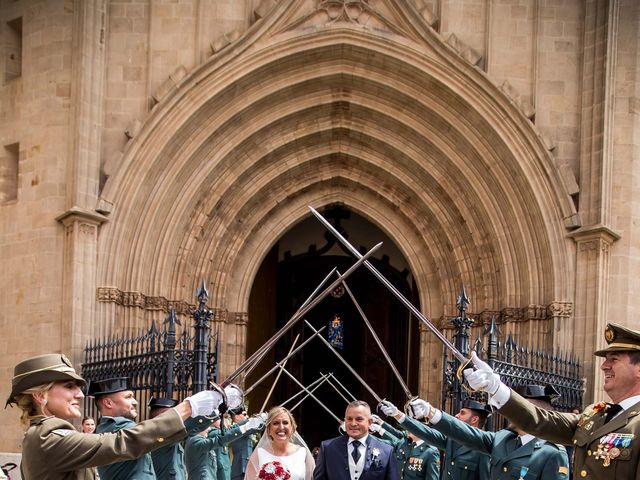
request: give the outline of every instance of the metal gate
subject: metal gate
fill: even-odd
[[[510,387],[528,384],[551,385],[559,392],[560,396],[554,403],[554,409],[560,411],[582,410],[583,382],[580,363],[574,355],[560,352],[553,353],[533,349],[516,343],[510,333],[505,341],[501,340],[499,329],[494,315],[481,339],[480,335],[473,343],[473,350],[491,366],[495,372],[500,374],[502,381]],[[482,395],[466,390],[456,374],[460,364],[445,348],[443,366],[443,384],[441,404],[443,410],[454,415],[459,411],[462,401],[469,397],[486,402]],[[467,317],[466,312],[469,302],[463,287],[457,303],[459,315],[452,319],[454,330],[452,341],[463,355],[470,356],[470,329],[475,320]],[[502,428],[504,422],[495,414],[494,419],[487,426],[487,430]]]
[[[217,382],[217,357],[218,333],[213,334],[210,329],[210,323],[213,312],[206,307],[208,292],[203,281],[197,291],[198,306],[191,309],[193,331],[187,326],[183,327],[172,308],[159,330],[154,320],[148,331],[135,335],[122,335],[91,342],[86,346],[82,368],[82,377],[89,382],[116,377],[128,377],[133,391],[139,404],[139,418],[144,419],[147,415],[146,405],[151,397],[166,397],[181,400],[190,395],[206,388],[209,382]],[[84,402],[85,415],[97,417],[93,402]]]

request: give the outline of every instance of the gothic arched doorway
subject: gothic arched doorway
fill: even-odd
[[[288,320],[334,267],[343,272],[353,264],[354,258],[343,251],[314,219],[308,218],[294,227],[276,243],[260,268],[251,293],[247,339],[247,357],[251,354]],[[244,387],[249,387],[267,371],[288,354],[296,338],[298,346],[313,335],[312,329],[304,324],[306,319],[315,329],[327,327],[336,316],[340,319],[343,335],[342,348],[335,349],[379,396],[402,402],[406,396],[402,385],[390,368],[348,291],[341,289],[326,298],[302,319],[279,341],[247,379]],[[417,391],[418,371],[419,327],[408,311],[364,266],[352,274],[346,284],[410,390]],[[404,258],[384,233],[362,217],[341,207],[326,209],[325,215],[346,234],[354,245],[367,249],[379,241],[384,241],[383,252],[371,261],[381,273],[410,300],[417,298],[415,287]],[[306,386],[319,379],[321,374],[333,373],[342,386],[356,398],[366,400],[375,408],[376,401],[372,395],[321,340],[313,339],[286,364],[286,369]],[[337,434],[337,422],[316,400],[309,398],[293,411],[310,447]],[[327,381],[313,393],[338,419],[343,417],[346,402]],[[285,373],[280,376],[267,407],[280,404],[302,389]],[[249,395],[252,412],[261,407],[276,377],[274,372]],[[325,329],[321,335],[329,338]]]

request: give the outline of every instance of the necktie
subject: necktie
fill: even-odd
[[[360,457],[359,446],[360,448],[361,442],[357,440],[354,440],[352,443],[353,448],[352,455],[355,464],[357,464]]]
[[[522,445],[522,441],[520,436],[519,435],[516,439],[515,444],[516,445],[515,448],[516,449],[520,448]]]
[[[608,423],[614,416],[622,410],[622,407],[618,404],[609,404],[608,408],[606,409],[605,418],[605,422],[603,423]]]

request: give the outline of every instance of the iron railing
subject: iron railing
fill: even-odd
[[[205,389],[210,382],[217,382],[217,334],[211,334],[210,323],[213,312],[205,306],[209,295],[203,281],[196,293],[199,303],[198,308],[192,308],[193,333],[187,327],[183,328],[172,308],[164,321],[161,331],[153,320],[149,329],[136,335],[114,335],[106,339],[89,342],[85,348],[85,360],[82,366],[82,375],[88,382],[117,377],[128,377],[132,389],[140,406],[138,410],[140,418],[146,418],[146,406],[151,397],[163,397],[181,400],[191,394]],[[85,402],[85,416],[97,416],[92,402]]]

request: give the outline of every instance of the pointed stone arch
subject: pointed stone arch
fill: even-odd
[[[101,228],[98,285],[123,292],[137,292],[147,297],[189,302],[200,278],[206,279],[219,320],[237,324],[226,329],[227,345],[222,373],[232,370],[242,357],[242,333],[252,281],[264,256],[282,234],[308,214],[307,205],[345,204],[384,230],[408,259],[420,293],[423,310],[435,319],[451,312],[461,281],[473,295],[475,312],[491,312],[532,306],[545,312],[534,317],[554,317],[549,311],[572,298],[573,243],[566,238],[566,227],[575,222],[576,212],[553,160],[530,121],[485,75],[456,54],[405,1],[378,2],[376,15],[333,19],[307,2],[292,0],[279,3],[242,37],[183,78],[155,107],[127,149],[118,170],[109,178],[101,197],[113,205],[110,221]],[[99,310],[98,325],[133,326],[145,317],[144,309],[116,307],[108,293]]]

